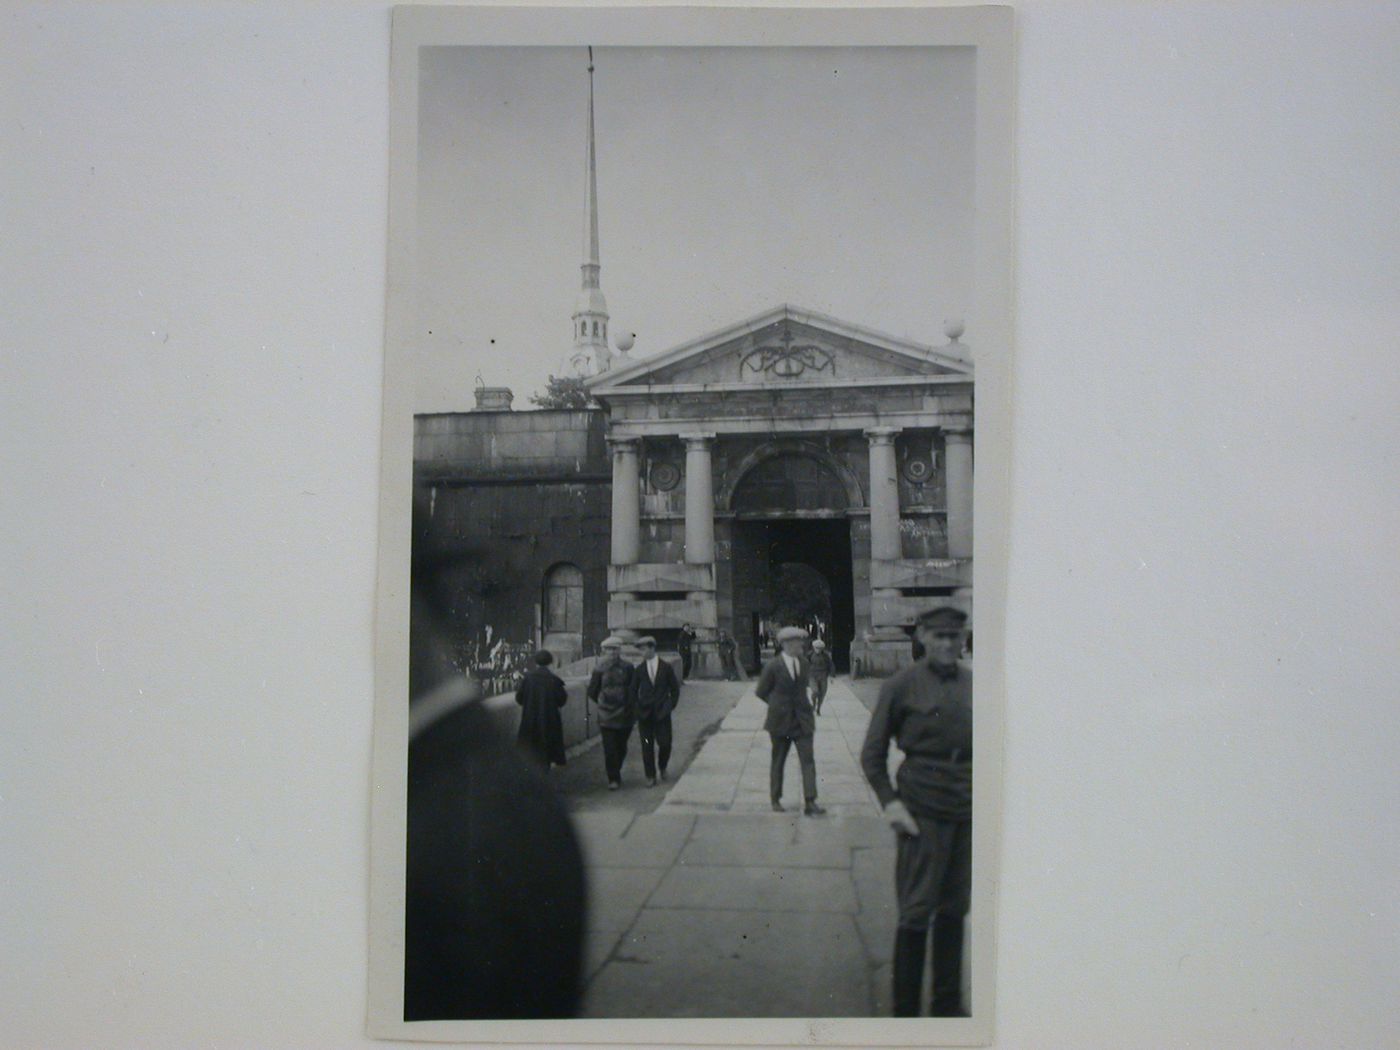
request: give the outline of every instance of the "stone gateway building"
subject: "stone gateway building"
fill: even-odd
[[[884,676],[910,660],[913,617],[933,604],[956,604],[971,612],[974,370],[958,322],[947,326],[948,345],[936,349],[786,304],[641,361],[630,360],[630,336],[609,345],[609,314],[601,285],[591,56],[590,51],[584,254],[567,361],[595,408],[513,412],[510,389],[479,387],[475,411],[415,417],[415,541],[448,553],[451,625],[463,666],[516,666],[532,647],[549,647],[561,664],[592,655],[607,634],[656,636],[662,648],[673,647],[685,624],[695,628],[695,675],[720,676],[720,634],[733,638],[740,663],[754,670],[783,622],[802,623],[824,638],[840,671]]]
[[[935,603],[971,608],[974,371],[958,325],[948,327],[949,344],[934,349],[786,304],[637,363],[622,356],[584,382],[597,408],[512,412],[510,391],[479,388],[476,411],[416,417],[414,478],[425,493],[414,534],[463,555],[453,586],[453,629],[479,652],[501,646],[547,646],[564,662],[592,654],[607,633],[653,634],[666,649],[687,623],[696,629],[695,675],[719,677],[718,632],[734,638],[741,663],[753,670],[778,620],[807,622],[826,638],[841,671],[885,676],[911,659],[910,632],[915,615]]]

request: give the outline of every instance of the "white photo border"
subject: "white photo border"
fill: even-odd
[[[1006,582],[1009,550],[1013,309],[1014,129],[1013,12],[1009,7],[879,8],[505,8],[408,6],[393,9],[391,66],[388,287],[382,428],[371,825],[368,1032],[377,1038],[474,1043],[834,1046],[980,1046],[992,1041],[995,1002],[996,912],[1001,822]],[[416,309],[419,48],[426,46],[531,46],[969,46],[976,49],[974,300],[966,324],[976,334],[976,453],[974,497],[974,635],[977,647],[972,894],[970,952],[972,1017],[963,1019],[826,1018],[816,1019],[575,1019],[552,1021],[403,1021],[410,557],[414,384],[408,357]]]

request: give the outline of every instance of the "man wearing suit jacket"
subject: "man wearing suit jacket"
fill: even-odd
[[[802,770],[805,815],[816,816],[826,812],[816,803],[817,790],[813,743],[815,731],[815,717],[809,694],[808,672],[802,654],[807,631],[788,625],[777,634],[782,651],[763,668],[755,690],[756,695],[768,705],[765,727],[772,741],[772,756],[770,772],[770,794],[773,811],[783,812],[781,800],[786,759],[792,745],[796,745]]]
[[[672,667],[657,656],[656,643],[654,637],[646,636],[636,641],[643,658],[634,671],[631,688],[632,707],[636,714],[644,767],[649,787],[657,785],[658,766],[661,780],[665,781],[673,740],[671,714],[678,702],[680,685]]]

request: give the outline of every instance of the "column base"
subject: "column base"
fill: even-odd
[[[723,680],[725,675],[720,655],[712,643],[706,644],[697,643],[693,645],[692,658],[691,680]]]
[[[875,628],[866,636],[852,642],[850,656],[853,678],[883,678],[891,675],[914,662],[911,638],[899,628]]]

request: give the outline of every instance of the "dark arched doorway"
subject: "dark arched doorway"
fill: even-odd
[[[766,643],[784,622],[797,622],[825,639],[839,670],[848,670],[850,645],[854,631],[854,604],[847,483],[819,457],[804,451],[784,451],[757,462],[736,483],[729,503],[733,511],[733,620],[743,659],[752,668],[761,663]]]

